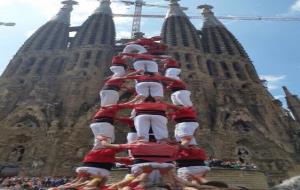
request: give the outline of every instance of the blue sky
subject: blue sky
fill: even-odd
[[[250,56],[260,76],[268,80],[268,87],[272,94],[282,100],[283,93],[280,87],[285,84],[294,93],[300,95],[300,86],[298,82],[300,79],[300,22],[256,21],[226,21],[222,21],[243,45]],[[35,30],[56,14],[60,7],[60,0],[0,0],[0,22],[6,22],[13,21],[18,24],[14,27],[6,27],[0,26],[0,73],[2,73],[9,61],[24,42]],[[275,16],[300,17],[300,0],[197,0],[180,0],[181,5],[190,8],[185,12],[189,15],[200,15],[200,11],[195,8],[201,4],[210,4],[215,7],[214,11],[217,16]],[[72,25],[80,25],[93,11],[100,4],[95,0],[78,0],[80,4],[74,8],[72,20]],[[142,30],[147,36],[159,35],[163,20],[161,19],[142,19]],[[118,38],[123,37],[130,36],[131,19],[127,18],[116,18],[115,20],[117,27]],[[133,13],[133,8],[122,4],[112,3],[113,13]],[[148,8],[144,7],[144,14],[155,14],[166,15],[166,9],[156,8]],[[195,26],[200,30],[203,21],[199,20],[192,20]],[[154,4],[168,4],[163,0],[144,1]]]

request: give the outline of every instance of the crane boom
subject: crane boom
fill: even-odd
[[[142,13],[142,7],[144,3],[143,0],[136,0],[135,5],[135,10],[133,18],[132,30],[131,37],[134,38],[134,34],[137,32],[140,32],[141,22],[141,16],[140,16]]]
[[[228,20],[245,20],[252,21],[250,20],[263,21],[300,21],[300,17],[273,17],[255,16],[254,17],[248,16],[215,16],[219,19]],[[124,14],[114,14],[114,17],[135,17],[154,18],[165,18],[165,15],[142,15]],[[189,16],[190,19],[203,19],[203,17],[201,16]]]
[[[133,5],[135,6],[135,10],[133,15],[127,16],[128,17],[133,17],[132,29],[131,34],[132,38],[134,38],[135,34],[140,32],[141,24],[142,10],[143,6],[152,7],[165,8],[169,8],[169,6],[152,4],[149,4],[142,0],[136,0],[132,1],[128,0],[111,0],[111,2],[119,3],[123,3],[128,6]],[[122,17],[126,17],[125,15],[122,16],[121,14],[116,14],[116,16]],[[182,10],[186,10],[189,8],[185,7],[181,7]]]

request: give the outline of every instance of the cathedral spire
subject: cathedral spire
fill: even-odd
[[[231,32],[216,18],[212,10],[214,6],[208,5],[201,5],[197,8],[199,9],[203,9],[202,14],[204,18],[204,20],[202,30],[202,39],[204,50],[207,53],[218,54],[222,54],[237,55],[245,58],[249,58],[243,47]]]
[[[177,16],[182,16],[186,17],[186,15],[182,10],[182,9],[179,4],[179,3],[177,2],[181,0],[168,0],[166,1],[170,1],[169,6],[170,8],[169,9],[166,17]]]
[[[286,86],[284,86],[282,87],[286,95],[286,97],[288,97],[293,96],[291,92],[290,92]]]
[[[64,4],[64,5],[58,13],[58,14],[51,19],[51,21],[61,22],[68,25],[70,24],[70,14],[73,9],[73,5],[77,5],[79,3],[73,0],[65,0],[67,1],[63,1],[62,4]]]
[[[178,2],[180,0],[168,0],[169,2],[169,9],[166,15],[161,34],[164,43],[165,43],[170,46],[176,46],[186,48],[194,48],[198,50],[202,50],[201,40],[198,34],[197,30],[190,21],[189,19],[183,11]]]
[[[64,5],[58,13],[49,21],[38,29],[24,44],[18,52],[17,54],[21,54],[26,53],[32,51],[36,51],[55,50],[59,50],[67,48],[69,39],[70,14],[73,9],[73,5],[79,4],[76,1],[72,0],[66,0],[61,3],[64,4]]]
[[[71,48],[76,47],[90,45],[105,45],[114,46],[116,33],[115,30],[115,25],[112,16],[112,11],[110,5],[111,4],[110,0],[98,0],[100,1],[100,5],[99,6],[95,11],[83,24],[80,28],[71,44]]]
[[[204,4],[206,5],[202,5],[198,6],[198,9],[203,9],[203,10],[202,14],[204,18],[204,23],[203,27],[216,27],[216,26],[220,27],[224,27],[224,25],[214,16],[214,12],[212,11],[213,7],[214,6],[208,5]]]
[[[103,14],[112,15],[112,11],[110,5],[111,4],[110,0],[97,0],[100,1],[100,6],[95,10],[94,14]]]
[[[291,111],[297,121],[300,122],[300,98],[299,100],[298,96],[294,95],[289,91],[287,87],[284,86],[283,89],[286,95],[286,99],[288,107]]]

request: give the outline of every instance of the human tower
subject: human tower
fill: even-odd
[[[94,146],[90,152],[85,155],[82,166],[76,169],[77,178],[73,181],[58,188],[63,189],[70,188],[88,190],[94,189],[107,190],[131,189],[140,190],[150,187],[166,187],[170,189],[183,189],[187,187],[196,187],[205,182],[204,175],[209,169],[204,162],[206,158],[204,150],[198,147],[194,135],[195,131],[199,126],[197,115],[190,97],[191,93],[184,82],[180,78],[180,64],[166,54],[167,46],[160,42],[160,36],[150,38],[142,38],[127,44],[122,53],[114,57],[110,69],[113,74],[105,81],[104,85],[100,91],[101,107],[94,116],[90,127],[94,135]],[[115,163],[122,163],[128,165],[131,169],[123,180],[109,185],[107,183],[111,170]],[[115,128],[116,124],[125,124],[131,129],[127,136],[127,144],[113,144],[115,140]],[[119,102],[120,94],[127,91],[134,92],[135,96],[127,102]],[[174,140],[170,139],[167,125],[168,120],[175,125]],[[116,153],[128,151],[128,157],[116,157]],[[131,115],[122,115],[123,110],[131,110]],[[171,94],[170,103],[162,102],[168,100],[165,94]]]

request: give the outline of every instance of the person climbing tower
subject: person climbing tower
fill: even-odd
[[[61,187],[85,190],[143,190],[149,187],[165,186],[170,189],[183,189],[187,187],[198,188],[205,180],[205,175],[210,169],[203,164],[206,159],[205,151],[198,147],[194,135],[199,126],[197,119],[197,113],[192,106],[191,93],[187,88],[187,84],[180,79],[180,63],[166,55],[167,48],[165,44],[160,43],[161,37],[154,37],[150,38],[143,38],[127,43],[122,53],[113,57],[110,69],[113,74],[105,81],[100,92],[101,107],[94,115],[90,128],[94,135],[94,145],[91,151],[86,154],[80,167],[76,169],[78,176],[74,181]],[[131,167],[130,173],[122,181],[108,185],[106,184],[109,178],[112,167],[116,162],[121,162]],[[129,127],[127,135],[127,144],[113,144],[116,138],[115,126],[122,123]],[[136,94],[134,98],[129,97],[127,102],[119,101],[121,90],[130,91],[134,87]],[[176,122],[174,133],[175,141],[171,140],[167,124],[168,118]],[[118,157],[117,153],[128,151],[128,157]],[[171,91],[171,97],[166,97],[166,90]],[[179,168],[176,175],[174,162]],[[162,102],[169,99],[173,104]],[[135,80],[135,85],[130,81]]]

